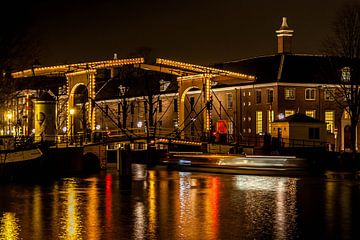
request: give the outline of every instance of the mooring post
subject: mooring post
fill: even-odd
[[[131,154],[130,144],[125,144],[125,147],[123,148],[118,148],[117,151],[117,170],[119,171],[119,175],[122,176],[131,176],[131,163],[130,152]]]

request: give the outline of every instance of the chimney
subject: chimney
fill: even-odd
[[[278,53],[281,54],[287,53],[291,53],[291,49],[293,33],[294,31],[291,29],[289,27],[287,23],[287,19],[288,18],[284,17],[282,19],[282,24],[279,30],[276,31],[277,35],[278,43]]]

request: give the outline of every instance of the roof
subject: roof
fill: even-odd
[[[319,120],[305,115],[301,113],[296,113],[296,114],[289,116],[283,119],[276,120],[273,122],[281,122],[298,123],[324,123],[324,122]]]
[[[335,81],[340,80],[340,69],[346,65],[344,59],[319,55],[284,54],[277,54],[273,55],[263,56],[239,60],[217,64],[214,65],[214,67],[231,71],[236,71],[256,76],[256,83],[284,82],[295,83],[333,83]]]

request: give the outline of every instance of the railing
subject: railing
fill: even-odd
[[[289,148],[293,148],[320,147],[326,147],[329,143],[317,140],[294,139],[272,137],[269,135],[258,135],[254,137],[244,137],[239,140],[239,144],[257,147],[270,146],[273,148],[281,148],[285,147]]]

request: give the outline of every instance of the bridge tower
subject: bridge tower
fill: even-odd
[[[200,89],[203,94],[202,101],[202,106],[206,106],[211,104],[211,74],[202,73],[204,74],[199,74],[180,77],[177,78],[178,82],[178,104],[179,108],[178,115],[178,127],[182,134],[182,138],[184,135],[183,131],[185,126],[185,101],[187,92],[192,88],[196,88]],[[203,112],[203,125],[202,129],[204,133],[208,134],[210,130],[211,109],[205,109]]]

